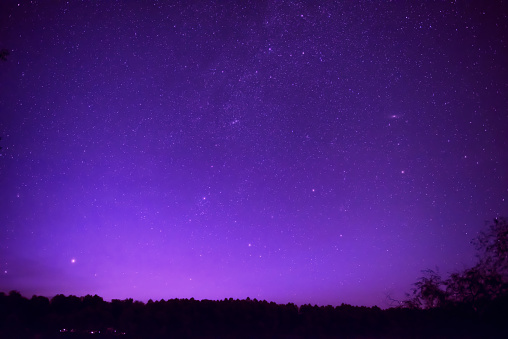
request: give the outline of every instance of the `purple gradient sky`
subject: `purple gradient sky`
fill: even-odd
[[[400,299],[424,269],[438,267],[443,274],[469,266],[475,255],[469,241],[484,227],[484,221],[508,213],[508,27],[506,2],[368,2],[310,5],[303,2],[255,1],[214,6],[200,1],[119,1],[18,1],[0,3],[0,47],[12,51],[7,62],[0,62],[0,237],[0,291],[19,290],[23,295],[98,294],[105,298],[163,299],[176,298],[255,298],[282,303],[342,304],[388,306],[386,294]]]

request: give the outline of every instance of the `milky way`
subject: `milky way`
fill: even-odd
[[[474,2],[322,2],[255,1],[219,4],[197,1],[143,1],[59,2],[7,0],[0,3],[0,48],[10,50],[6,61],[0,61],[0,261],[0,291],[19,290],[23,295],[97,294],[105,298],[133,298],[138,300],[179,298],[214,299],[249,297],[282,303],[342,304],[389,306],[389,299],[401,299],[424,269],[437,267],[443,276],[472,264],[475,252],[470,242],[491,218],[508,214],[508,44],[508,8],[502,1]]]

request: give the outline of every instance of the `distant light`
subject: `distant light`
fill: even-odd
[[[76,259],[74,258],[72,258],[71,261],[71,263],[74,263],[72,264],[76,263]]]
[[[403,170],[402,169],[401,174],[405,174],[405,171]]]

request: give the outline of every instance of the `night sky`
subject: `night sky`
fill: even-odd
[[[401,300],[425,268],[438,269],[444,276],[474,263],[474,248],[469,242],[485,227],[485,221],[508,213],[508,5],[500,1],[471,2],[365,1],[322,2],[252,1],[212,3],[208,1],[7,1],[0,3],[0,48],[11,52],[0,65],[0,291],[19,290],[23,295],[98,294],[106,300],[132,298],[142,301],[177,298],[216,299],[250,297],[279,303],[388,306],[387,296]]]

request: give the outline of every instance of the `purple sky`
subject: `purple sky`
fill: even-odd
[[[437,267],[444,275],[472,264],[475,253],[469,241],[494,217],[508,214],[508,11],[506,2],[368,2],[346,1],[341,4],[310,5],[303,2],[255,1],[214,5],[204,1],[7,1],[0,3],[0,48],[10,49],[8,60],[0,63],[0,247],[0,291],[19,290],[23,295],[97,294],[105,298],[133,298],[138,300],[179,298],[214,299],[249,297],[282,303],[342,304],[388,306],[386,295],[401,299],[424,269]]]

